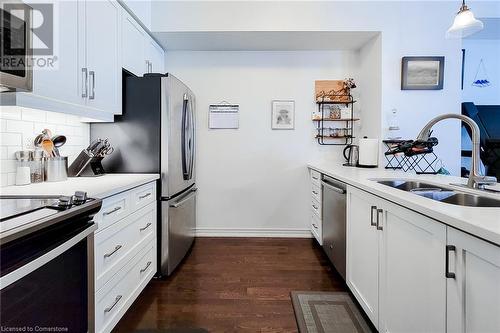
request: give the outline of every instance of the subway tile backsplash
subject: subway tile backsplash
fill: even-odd
[[[50,129],[54,135],[58,134],[67,136],[67,142],[60,150],[61,156],[67,156],[70,164],[81,150],[88,146],[90,138],[90,128],[89,124],[80,122],[79,117],[65,114],[18,107],[16,106],[12,107],[0,106],[0,186],[14,185],[16,168],[15,151],[26,149],[33,149],[33,141],[36,135],[46,128]]]

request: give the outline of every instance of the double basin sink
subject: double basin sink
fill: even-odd
[[[381,184],[404,191],[413,193],[430,199],[449,204],[474,207],[500,207],[500,199],[463,192],[433,184],[418,181],[406,180],[398,180],[393,179],[389,180],[373,180]]]

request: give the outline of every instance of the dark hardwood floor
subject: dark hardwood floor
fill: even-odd
[[[115,328],[115,332],[130,332],[145,329],[192,328],[204,328],[211,332],[297,332],[293,309],[289,295],[290,291],[322,291],[347,290],[343,280],[329,264],[326,257],[319,246],[311,239],[239,238],[198,238],[195,243],[189,256],[172,276],[165,280],[152,280]]]

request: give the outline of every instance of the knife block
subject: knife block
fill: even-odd
[[[103,157],[93,157],[88,154],[84,149],[71,165],[68,170],[68,175],[71,177],[94,177],[103,175],[105,172],[101,162],[102,162]]]

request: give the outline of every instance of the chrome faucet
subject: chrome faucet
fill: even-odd
[[[426,141],[429,139],[431,132],[431,128],[437,123],[445,119],[459,119],[468,125],[472,131],[472,166],[467,184],[467,187],[475,189],[484,189],[485,185],[492,185],[496,184],[497,180],[495,177],[486,176],[481,173],[480,168],[480,131],[478,125],[469,117],[459,114],[445,114],[433,118],[420,132],[417,138],[417,141]]]

